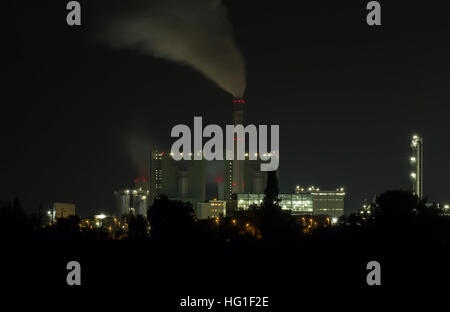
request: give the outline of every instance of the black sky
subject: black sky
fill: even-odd
[[[432,200],[449,201],[450,149],[449,139],[450,69],[449,10],[438,2],[382,1],[382,27],[368,27],[365,21],[367,1],[234,1],[226,1],[237,42],[244,55],[248,80],[246,112],[247,123],[280,125],[281,155],[280,174],[282,191],[290,192],[296,184],[319,186],[323,189],[344,186],[348,193],[346,212],[359,208],[363,199],[388,189],[409,188],[409,138],[414,133],[422,134],[425,145],[425,192]],[[83,27],[70,27],[65,24],[67,1],[9,1],[4,4],[6,8],[5,65],[2,70],[7,80],[3,94],[0,138],[3,146],[0,158],[1,177],[0,198],[6,200],[18,195],[30,211],[42,203],[48,205],[53,201],[75,202],[81,214],[106,211],[113,205],[113,190],[131,185],[139,170],[131,154],[146,145],[170,147],[170,130],[176,123],[191,124],[194,116],[203,116],[205,123],[227,124],[231,119],[231,96],[191,68],[131,51],[111,49],[92,40],[97,17],[108,14],[111,2],[105,1],[104,10],[88,1],[80,1],[83,9]]]

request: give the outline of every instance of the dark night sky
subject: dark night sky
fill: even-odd
[[[365,22],[367,1],[226,1],[237,42],[244,55],[248,82],[246,112],[247,123],[280,125],[281,154],[280,175],[281,191],[290,192],[296,184],[319,186],[323,189],[344,186],[348,192],[346,212],[359,208],[363,199],[388,189],[409,188],[409,138],[415,131],[425,138],[425,193],[432,200],[449,201],[450,147],[449,141],[450,67],[449,11],[436,1],[419,4],[409,1],[382,1],[382,27],[369,27]],[[223,125],[231,121],[231,96],[191,68],[127,50],[113,50],[92,40],[97,16],[108,14],[90,6],[91,1],[82,1],[83,27],[68,27],[65,23],[67,1],[8,1],[4,4],[7,12],[6,64],[2,70],[7,79],[3,94],[0,138],[3,146],[0,156],[1,177],[0,198],[6,200],[18,195],[29,210],[36,209],[39,203],[49,204],[53,201],[75,202],[82,215],[105,211],[113,205],[113,190],[129,186],[138,173],[135,157],[146,146],[171,146],[170,129],[178,123],[191,124],[194,116],[203,116],[205,124],[217,123]],[[212,181],[215,172],[208,174]]]

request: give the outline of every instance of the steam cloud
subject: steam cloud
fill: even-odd
[[[234,96],[239,97],[243,95],[246,85],[244,60],[241,53],[235,44],[230,23],[227,18],[227,10],[220,0],[164,0],[152,1],[136,2],[133,8],[123,11],[116,16],[109,18],[104,29],[98,35],[100,39],[108,43],[114,48],[121,49],[125,48],[132,49],[157,57],[189,65],[213,81],[220,87]]]
[[[148,178],[150,170],[148,164],[150,157],[150,149],[152,145],[150,141],[134,135],[123,139],[126,139],[126,150],[130,151],[131,160],[136,169],[136,177],[143,178]]]

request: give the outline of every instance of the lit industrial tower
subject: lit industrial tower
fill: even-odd
[[[238,138],[235,133],[234,140],[234,159],[232,162],[232,193],[244,193],[245,186],[244,175],[244,160],[237,160],[237,140],[245,140],[245,138]],[[233,122],[234,126],[239,125],[243,125],[244,121],[244,107],[245,99],[233,99]]]
[[[419,198],[423,197],[423,138],[417,135],[413,135],[411,143],[411,147],[413,154],[410,159],[411,164],[413,169],[410,175],[411,179],[413,183],[413,191]]]

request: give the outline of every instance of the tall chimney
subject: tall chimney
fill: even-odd
[[[246,139],[244,138],[238,138],[236,132],[234,135],[234,158],[232,162],[232,193],[245,193],[244,168],[244,160],[237,160],[237,141]],[[243,125],[244,121],[244,108],[245,100],[241,98],[237,98],[233,100],[233,123],[236,127],[236,125]]]

